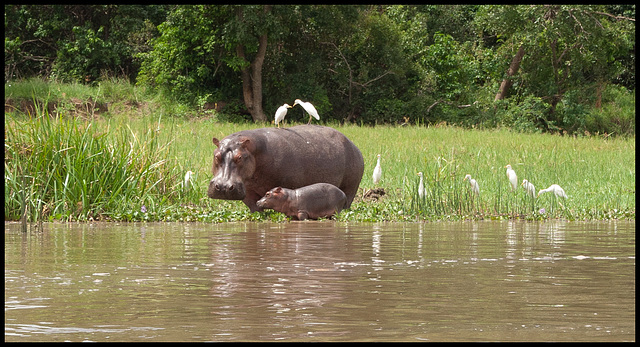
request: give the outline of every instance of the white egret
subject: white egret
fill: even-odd
[[[522,184],[523,188],[527,191],[527,194],[531,195],[532,198],[535,198],[535,186],[527,180],[525,179],[524,178]]]
[[[418,187],[418,194],[421,199],[424,198],[425,193],[425,189],[423,181],[423,174],[422,172],[418,172],[417,174],[420,178],[419,184]]]
[[[296,99],[293,106],[298,105],[298,104],[302,106],[310,116],[308,124],[312,123],[311,122],[312,116],[318,120],[320,119],[320,117],[317,111],[313,105],[309,102],[304,102],[299,99]]]
[[[463,180],[463,181],[468,179],[473,191],[476,195],[479,195],[479,186],[476,180],[472,178],[471,177],[468,173]]]
[[[193,184],[191,181],[192,178],[194,174],[192,171],[188,170],[185,175],[184,178],[184,180],[182,184],[183,186],[183,192],[186,193],[187,193],[188,190],[190,185],[194,185]]]
[[[285,103],[286,104],[284,104],[278,108],[275,114],[275,123],[279,128],[279,123],[283,120],[286,115],[288,110],[287,109],[292,107]]]
[[[377,156],[377,164],[374,169],[373,174],[373,183],[376,184],[380,181],[382,175],[381,162],[380,164],[381,156],[379,153]]]
[[[510,190],[515,191],[517,188],[517,176],[515,172],[512,168],[511,165],[506,165],[507,171],[506,170],[507,178],[509,179],[512,189]]]
[[[549,192],[553,192],[557,197],[562,197],[566,199],[567,197],[566,193],[565,192],[560,186],[556,184],[552,184],[551,186],[545,189],[543,189],[538,192],[539,197],[541,193],[542,194]]]

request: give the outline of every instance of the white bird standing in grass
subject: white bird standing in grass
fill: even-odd
[[[423,174],[422,172],[418,172],[417,174],[420,178],[418,188],[418,194],[421,199],[424,198],[425,193],[425,189],[423,181]]]
[[[567,198],[567,196],[565,192],[560,186],[556,184],[552,184],[551,186],[545,189],[540,190],[538,193],[538,197],[542,194],[549,192],[553,192],[557,198],[558,197]]]
[[[517,176],[515,172],[512,168],[511,165],[506,165],[507,170],[506,173],[511,185],[512,189],[512,191],[515,191],[517,188]]]
[[[284,104],[278,108],[275,114],[275,123],[279,128],[279,123],[283,120],[286,115],[288,110],[287,109],[292,107],[285,103],[286,104]]]
[[[309,102],[304,102],[299,99],[296,99],[293,106],[292,107],[299,104],[303,107],[310,116],[308,124],[312,123],[311,122],[312,116],[318,120],[320,119],[320,117],[317,111],[313,105]]]
[[[373,174],[373,183],[376,184],[380,181],[382,175],[381,162],[380,164],[381,156],[379,153],[377,156],[377,164],[374,169]]]
[[[184,177],[183,186],[183,190],[185,194],[188,190],[190,185],[192,185],[191,179],[194,173],[192,171],[188,170],[185,175]]]
[[[532,198],[535,198],[535,186],[527,180],[525,179],[523,179],[523,181],[521,185],[523,186],[527,193],[527,194],[531,195]]]
[[[474,193],[479,196],[479,186],[476,180],[472,178],[471,177],[468,173],[463,180],[463,181],[468,179]]]

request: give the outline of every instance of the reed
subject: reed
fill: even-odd
[[[393,221],[491,219],[517,219],[540,220],[552,218],[585,219],[635,218],[635,138],[581,137],[517,133],[505,129],[489,130],[472,130],[449,126],[383,126],[369,127],[329,124],[349,137],[361,150],[365,160],[365,170],[360,192],[350,209],[342,212],[336,218],[341,221]],[[159,113],[136,117],[117,115],[85,120],[48,114],[47,110],[39,110],[36,118],[5,114],[5,220],[19,220],[23,214],[28,222],[62,220],[189,221],[218,222],[248,220],[287,220],[282,214],[272,212],[252,213],[239,201],[210,200],[206,194],[211,171],[214,136],[220,138],[240,130],[260,127],[265,125],[220,123],[213,118],[182,119]],[[534,184],[537,191],[555,183],[560,184],[568,194],[569,199],[557,199],[550,193],[532,199],[521,186],[512,193],[505,173],[507,164],[512,164],[520,182],[525,178]],[[377,187],[388,193],[378,201],[363,199],[364,192],[373,188],[372,175],[378,152],[382,155],[383,178]],[[463,177],[469,173],[480,184],[480,195],[476,197]],[[424,172],[425,196],[422,200],[417,195],[418,171]],[[186,186],[183,180],[187,171],[194,172]]]
[[[85,220],[102,219],[127,206],[153,204],[157,200],[173,194],[172,188],[175,168],[168,163],[166,156],[170,143],[158,143],[156,134],[151,130],[140,133],[133,132],[127,125],[114,125],[108,122],[99,129],[94,122],[69,118],[51,117],[45,109],[38,118],[20,119],[6,114],[5,123],[6,130],[5,147],[5,219],[16,219],[26,209],[26,219],[32,222],[45,218],[51,220]]]

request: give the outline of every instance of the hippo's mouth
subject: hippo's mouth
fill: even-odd
[[[243,183],[229,184],[223,184],[212,180],[210,183],[207,194],[209,198],[215,199],[230,200],[242,200],[245,198],[246,194]]]

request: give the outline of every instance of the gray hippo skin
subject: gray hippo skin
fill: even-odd
[[[332,184],[324,183],[317,183],[312,185],[299,188],[294,190],[280,187],[274,188],[267,192],[264,197],[257,202],[258,207],[264,209],[268,208],[285,214],[290,217],[300,220],[311,219],[317,219],[323,217],[328,218],[338,213],[344,208],[347,198],[345,194],[338,188]]]
[[[333,128],[315,125],[301,125],[288,128],[263,128],[236,132],[219,141],[213,137],[213,142],[218,148],[214,151],[213,176],[208,189],[208,196],[213,199],[241,200],[249,207],[251,212],[263,210],[255,204],[268,191],[278,186],[290,189],[295,189],[321,182],[333,184],[345,193],[347,200],[344,208],[349,208],[355,196],[364,171],[364,162],[360,150],[345,136]]]

